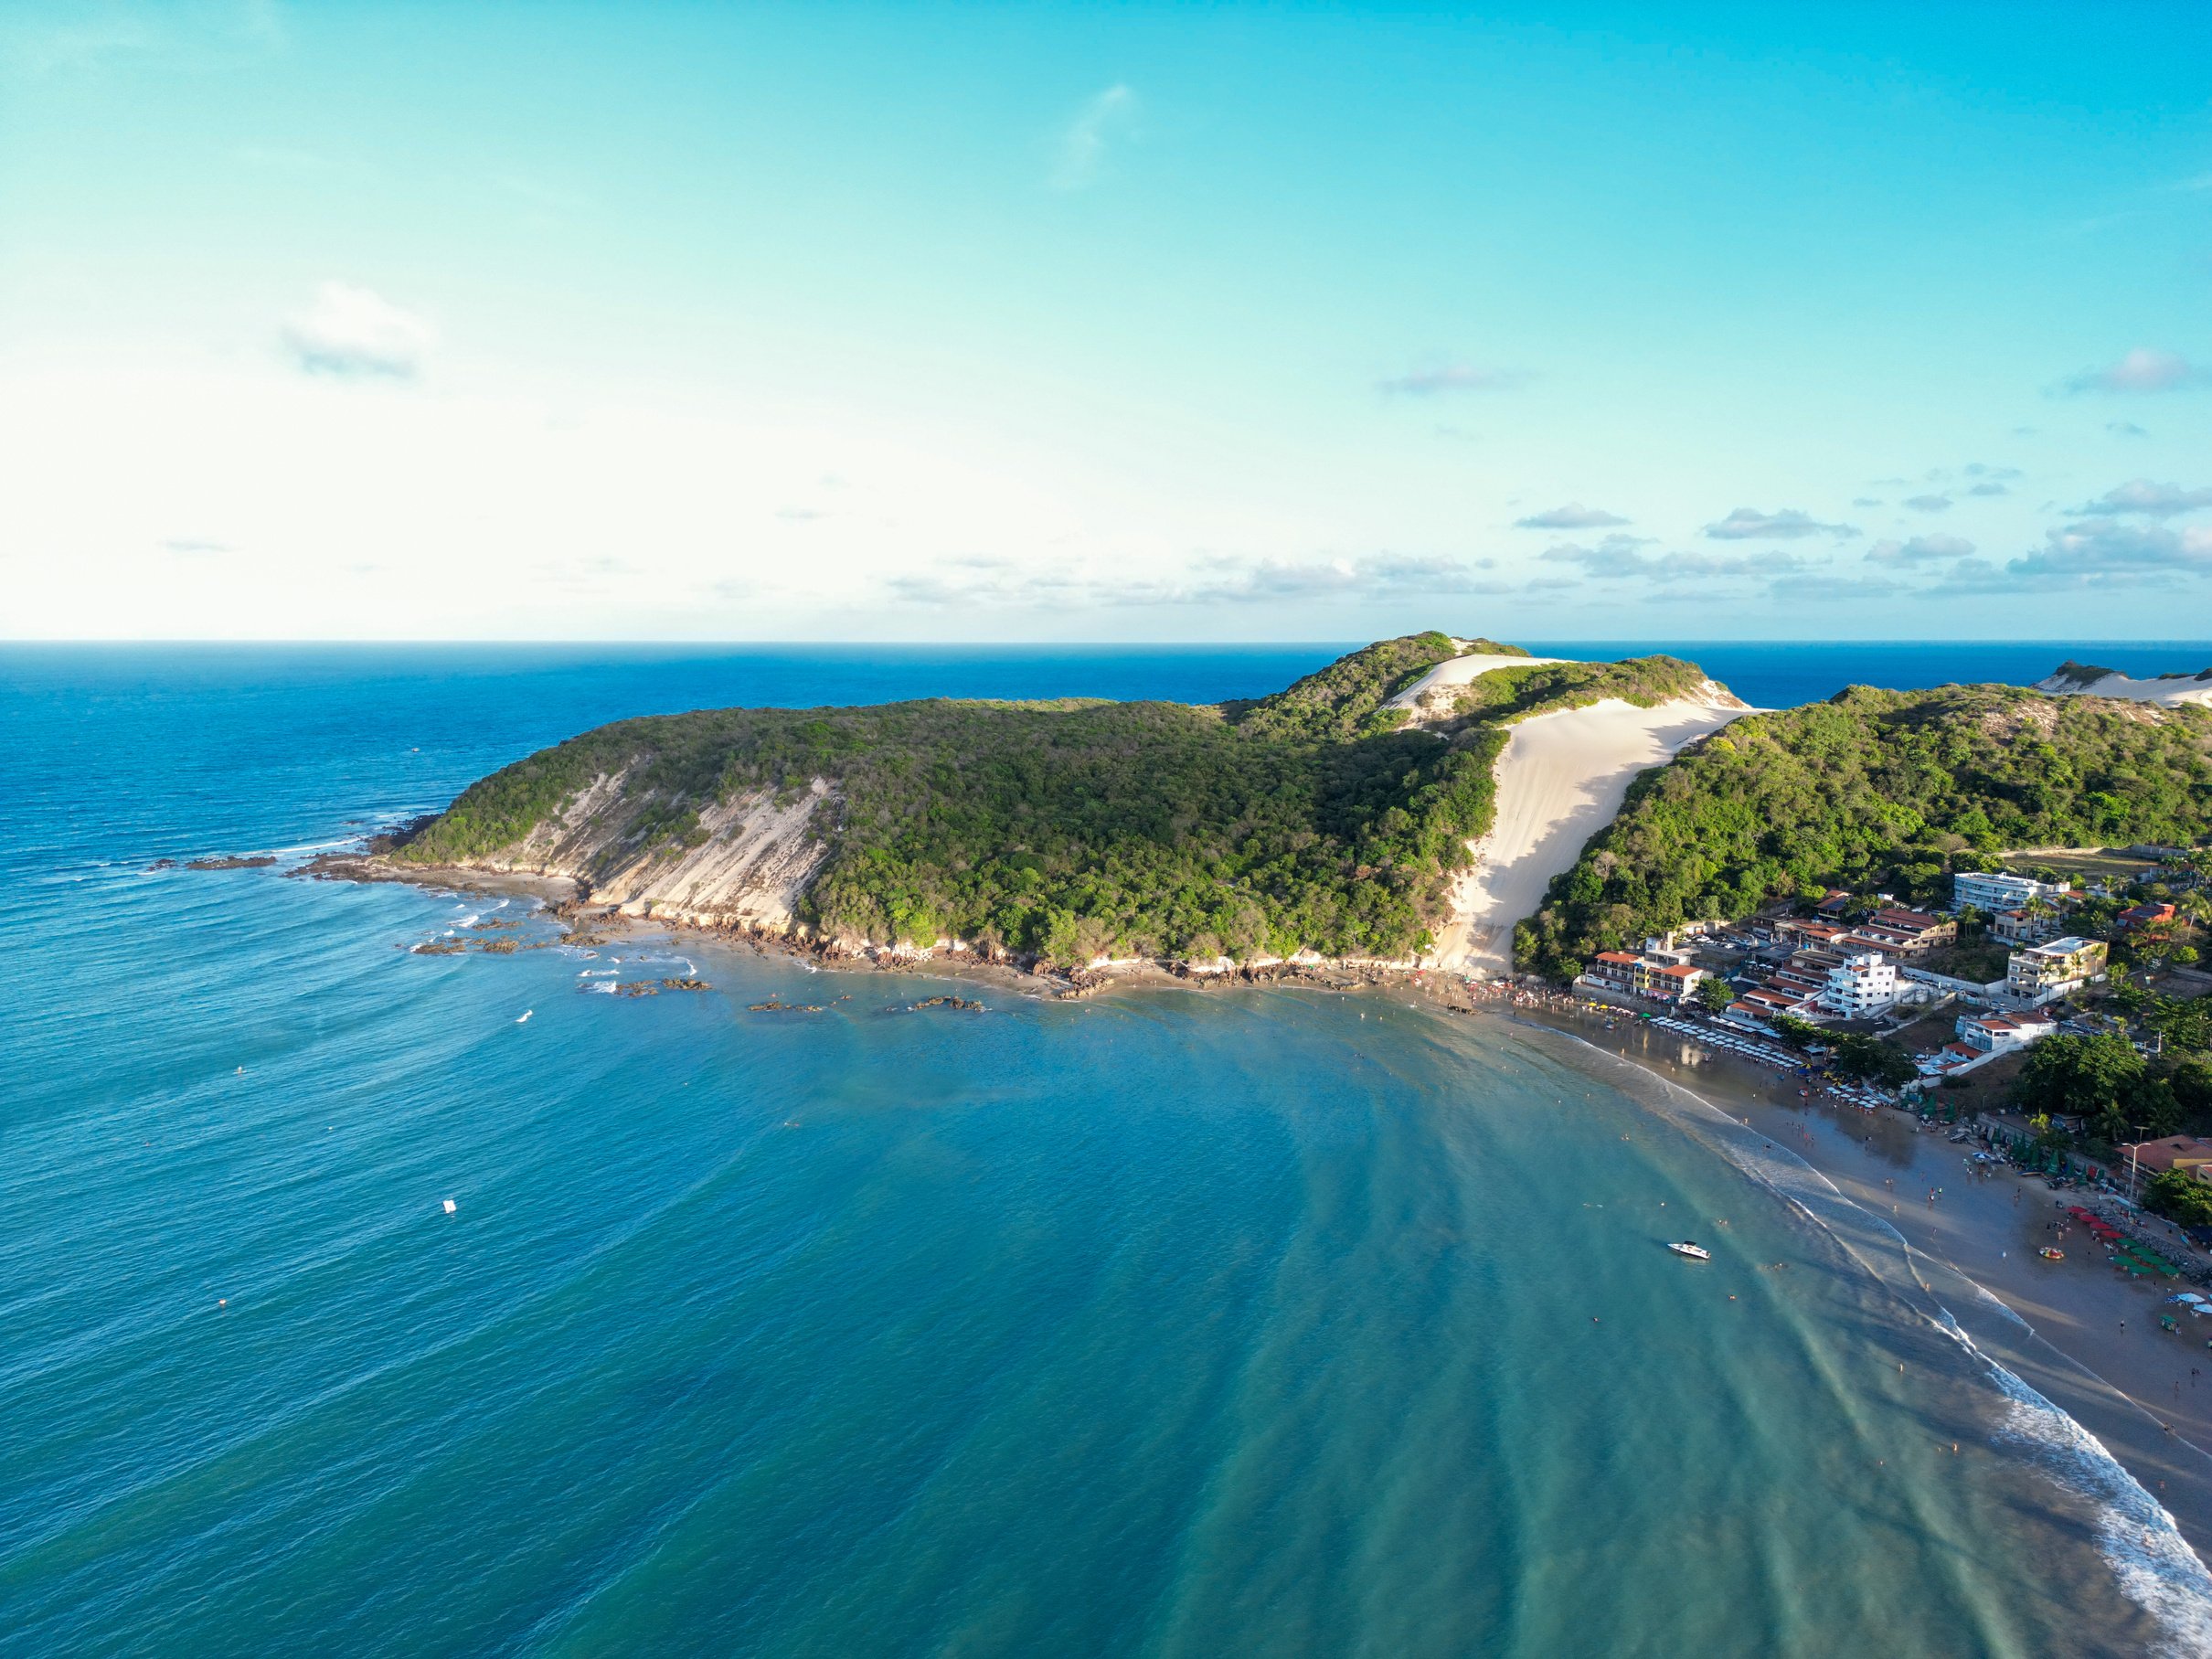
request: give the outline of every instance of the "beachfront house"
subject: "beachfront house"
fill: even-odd
[[[1679,1005],[1693,993],[1697,984],[1711,975],[1689,963],[1647,958],[1638,966],[1634,984],[1636,994],[1655,1001]]]
[[[1690,996],[1698,984],[1712,975],[1678,958],[1685,953],[1668,954],[1604,952],[1592,959],[1579,981],[1587,987],[1675,1005]]]
[[[1856,1019],[1872,1018],[1890,1009],[1898,998],[1897,965],[1875,951],[1852,953],[1830,966],[1816,998],[1823,1010],[1839,1017]]]
[[[1953,877],[1953,907],[1992,912],[2026,909],[2039,901],[2047,905],[2061,903],[2072,896],[2070,883],[2047,884],[2035,879],[2002,872],[1956,872]]]
[[[2109,949],[2104,941],[2068,936],[2012,952],[2008,958],[2007,988],[2013,995],[2036,1003],[2050,1000],[2079,985],[2103,978]]]
[[[2140,1179],[2178,1169],[2192,1172],[2200,1179],[2212,1178],[2212,1143],[2185,1136],[2175,1136],[2118,1147],[2118,1161],[2123,1169],[2132,1168]]]
[[[2056,1030],[2055,1022],[2034,1014],[2017,1015],[1989,1014],[1985,1015],[1961,1015],[1954,1026],[1959,1046],[1977,1056],[2001,1053],[2030,1046]]]
[[[1642,965],[1643,958],[1635,953],[1622,952],[1600,952],[1590,962],[1582,976],[1588,984],[1597,988],[1626,993],[1634,992],[1636,970]]]

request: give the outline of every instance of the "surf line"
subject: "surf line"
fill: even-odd
[[[2095,1433],[1971,1339],[1913,1258],[1923,1254],[1895,1226],[1851,1198],[1824,1172],[1698,1093],[1640,1062],[1573,1032],[1505,1016],[1511,1024],[1559,1037],[1655,1085],[1659,1099],[1646,1106],[1686,1129],[1727,1127],[1731,1136],[1698,1134],[1739,1170],[1800,1213],[1913,1315],[1930,1324],[1982,1366],[2008,1407],[2000,1437],[2033,1454],[2047,1477],[2089,1503],[2097,1518],[2100,1552],[2123,1592],[2190,1653],[2212,1652],[2212,1576],[2170,1513]],[[1827,1218],[1776,1177],[1783,1171],[1805,1182],[1819,1198],[1846,1207],[1875,1237],[1894,1242],[1906,1271],[1936,1313],[1917,1306]],[[2122,1389],[2051,1346],[2007,1303],[1955,1264],[1928,1257],[1973,1290],[2003,1308],[2037,1342],[2098,1389],[2122,1401],[2155,1427],[2165,1425]],[[1757,1136],[1769,1150],[1765,1156],[1728,1144],[1733,1135]],[[2204,1450],[2175,1433],[2171,1438],[2202,1456]]]

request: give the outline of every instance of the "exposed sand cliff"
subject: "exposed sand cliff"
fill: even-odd
[[[572,878],[593,902],[618,906],[628,914],[700,926],[789,930],[796,923],[799,901],[827,854],[826,832],[838,798],[823,779],[780,804],[772,791],[745,791],[699,814],[704,840],[679,852],[624,857],[631,816],[621,810],[622,774],[602,775],[537,828],[510,855],[471,861],[473,868]]]

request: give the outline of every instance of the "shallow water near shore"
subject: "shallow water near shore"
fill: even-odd
[[[1501,1020],[1450,1020],[1384,994],[1144,992],[1064,1005],[986,988],[984,1013],[909,1005],[951,986],[917,976],[827,973],[693,941],[424,957],[401,947],[522,915],[521,902],[290,879],[274,870],[143,873],[151,856],[312,843],[466,781],[477,750],[432,756],[346,686],[289,696],[297,742],[261,746],[187,696],[166,727],[136,703],[122,728],[239,756],[229,773],[180,755],[166,800],[160,754],[103,752],[115,723],[53,727],[5,822],[14,888],[0,969],[15,1036],[0,1176],[0,1653],[325,1653],[2000,1654],[2191,1652],[2203,1610],[2185,1574],[2115,1549],[2114,1505],[1967,1350],[1838,1239],[1744,1175],[1705,1133]],[[625,998],[581,987],[683,975],[692,966],[716,989]],[[481,702],[453,718],[481,750],[522,740]],[[1702,1266],[1662,1248],[1686,1235],[1714,1249]]]

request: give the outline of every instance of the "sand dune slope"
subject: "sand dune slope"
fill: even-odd
[[[1708,681],[1707,696],[1644,708],[1616,699],[1532,718],[1515,726],[1497,768],[1497,812],[1492,833],[1476,845],[1477,864],[1462,877],[1453,896],[1454,913],[1439,944],[1437,964],[1481,975],[1509,972],[1515,923],[1535,912],[1551,878],[1572,867],[1589,840],[1613,820],[1635,775],[1663,763],[1686,745],[1753,711]]]
[[[1449,694],[1483,675],[1496,670],[1564,662],[1571,659],[1494,654],[1473,654],[1452,658],[1439,664],[1417,682],[1388,700],[1382,707],[1409,710],[1409,725],[1426,724],[1449,714],[1452,699]]]

